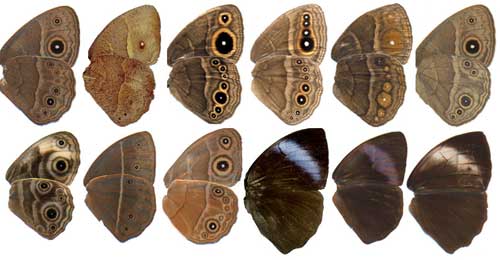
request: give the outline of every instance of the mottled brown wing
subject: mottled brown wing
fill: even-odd
[[[68,132],[58,132],[47,136],[37,141],[24,151],[12,164],[7,171],[6,178],[11,185],[14,181],[31,178],[40,178],[52,180],[62,183],[66,185],[70,185],[77,173],[80,162],[80,154],[79,143],[75,136]]]
[[[155,80],[152,70],[146,65],[137,60],[125,58],[114,55],[107,55],[94,58],[91,63],[86,69],[83,75],[86,90],[90,93],[96,102],[106,113],[113,122],[120,126],[126,126],[139,120],[149,109],[150,104],[154,96]]]
[[[40,235],[47,239],[53,239],[63,232],[72,218],[72,213],[74,208],[72,195],[68,187],[60,182],[46,179],[23,179],[12,182],[9,197],[9,207],[11,211],[30,227]]]
[[[291,125],[299,124],[310,117],[320,102],[321,96],[323,90],[322,83],[322,78],[319,64],[310,59],[297,56],[288,56],[274,55],[258,61],[252,73],[254,78],[252,84],[252,90],[259,100],[278,116],[284,122]]]
[[[154,143],[151,135],[147,132],[138,132],[122,139],[116,142],[105,150],[93,163],[90,167],[84,179],[84,184],[86,187],[92,179],[107,175],[123,173],[144,179],[150,183],[154,183],[156,162],[155,149]]]
[[[337,167],[333,174],[333,178],[337,184],[337,190],[334,195],[333,202],[349,226],[353,229],[363,242],[368,244],[383,239],[391,233],[398,225],[403,213],[403,194],[399,187],[403,182],[406,164],[407,146],[404,135],[399,132],[393,132],[376,137],[361,144],[348,154]]]
[[[466,8],[456,13],[444,21],[431,32],[418,47],[416,53],[416,66],[419,67],[421,62],[426,59],[437,55],[458,56],[477,59],[486,66],[490,64],[494,56],[495,44],[495,31],[493,17],[488,8],[482,5],[475,5]]]
[[[225,186],[206,181],[180,180],[176,180],[168,187],[168,193],[163,200],[163,209],[173,224],[188,240],[199,244],[212,243],[216,242],[229,233],[233,225],[236,221],[238,209],[238,201],[237,197],[231,189]]]
[[[221,123],[232,116],[240,102],[241,90],[240,80],[236,65],[231,60],[214,57],[192,57],[179,60],[174,65],[168,82],[168,86],[173,96],[189,110],[208,123]]]
[[[164,178],[165,185],[168,189],[173,181],[181,179],[190,180],[203,180],[228,186],[232,186],[237,183],[240,179],[242,168],[242,144],[241,137],[235,129],[231,128],[225,128],[207,134],[196,141],[187,148],[169,169]]]
[[[236,63],[241,55],[243,47],[243,25],[242,16],[239,9],[233,5],[223,5],[211,9],[197,18],[185,27],[176,37],[169,46],[167,52],[167,61],[168,65],[172,66],[181,58],[186,58],[194,56],[208,56],[229,59]]]
[[[279,140],[260,155],[250,168],[245,179],[245,188],[246,192],[245,203],[246,210],[250,213],[261,233],[273,243],[281,253],[286,254],[295,249],[304,246],[315,233],[322,220],[323,208],[323,198],[319,190],[325,187],[328,174],[328,147],[323,129],[305,129],[293,133]]]
[[[160,44],[161,40],[160,31],[160,20],[159,15],[155,7],[148,5],[144,5],[128,11],[119,16],[109,23],[97,37],[91,46],[88,55],[91,61],[100,56],[107,55],[116,55],[125,58],[135,59],[145,64],[150,65],[156,63],[160,53]]]
[[[432,237],[446,252],[451,253],[462,247],[470,245],[474,237],[480,233],[483,225],[487,219],[487,197],[486,192],[491,176],[491,157],[488,143],[483,133],[479,132],[472,132],[448,139],[431,150],[417,165],[410,176],[407,185],[415,194],[410,206],[411,212],[424,231]]]
[[[42,125],[57,121],[70,109],[73,100],[75,96],[75,80],[72,69],[64,62],[56,59],[37,56],[22,56],[8,59],[4,65],[3,73],[4,77],[0,82],[0,91],[20,110],[33,122],[39,125]]]
[[[490,72],[482,63],[477,60],[464,57],[450,56],[438,55],[440,56],[433,56],[422,61],[418,67],[417,74],[416,89],[422,99],[446,122],[451,125],[458,126],[473,120],[483,110],[490,95]]]
[[[292,9],[278,17],[259,37],[255,42],[251,51],[251,60],[255,63],[266,56],[277,55],[293,55],[308,58],[320,64],[324,57],[326,50],[327,34],[325,18],[321,7],[315,4],[308,4]]]
[[[382,53],[394,57],[402,64],[406,64],[409,58],[412,47],[412,35],[411,24],[404,8],[398,4],[393,4],[384,6],[368,12],[356,19],[345,31],[339,38],[332,49],[332,58],[337,62],[346,57],[354,54],[377,53]]]
[[[403,68],[397,59],[387,55],[370,53],[368,54],[352,55],[339,61],[337,67],[333,91],[336,97],[347,107],[367,123],[373,126],[379,126],[384,124],[393,119],[403,102],[406,89],[405,77]]]
[[[8,40],[0,51],[0,64],[5,65],[9,59],[19,56],[37,56],[53,58],[63,61],[71,67],[75,62],[78,56],[80,40],[79,22],[76,13],[71,7],[66,6],[62,6],[47,11],[34,18],[26,24],[20,29]]]
[[[88,193],[85,202],[97,219],[103,222],[106,227],[119,241],[124,242],[141,234],[152,221],[156,210],[155,196],[153,184],[146,179],[127,174],[122,173],[120,174],[107,174],[91,179],[86,186]]]

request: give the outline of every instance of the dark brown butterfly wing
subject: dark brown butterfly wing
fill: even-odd
[[[487,218],[487,199],[486,192],[491,176],[491,159],[488,143],[483,133],[479,132],[473,132],[454,137],[445,141],[434,148],[423,158],[415,168],[408,180],[408,186],[415,194],[410,206],[410,211],[426,233],[430,235],[446,252],[452,253],[461,247],[468,246],[476,235],[480,233],[483,225]]]
[[[361,144],[348,154],[337,167],[333,174],[333,178],[337,184],[337,190],[333,198],[334,203],[348,224],[353,229],[363,242],[368,244],[383,239],[393,231],[398,225],[403,213],[403,194],[399,187],[403,181],[406,164],[407,146],[404,135],[398,131],[373,138]]]
[[[253,164],[246,175],[245,184],[246,193],[245,204],[247,211],[251,214],[261,233],[267,238],[284,254],[303,246],[315,233],[322,219],[323,205],[323,198],[319,190],[325,187],[328,173],[328,149],[325,134],[322,129],[306,129],[291,134],[281,139],[268,148]]]

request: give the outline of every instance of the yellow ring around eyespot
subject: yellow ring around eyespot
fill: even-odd
[[[232,56],[236,51],[235,45],[236,46],[238,45],[236,36],[232,31],[227,28],[221,28],[214,33],[212,37],[210,46],[213,51],[214,55],[219,57],[228,58]],[[215,45],[217,39],[220,34],[226,32],[231,38],[233,41],[233,48],[229,53],[225,54],[220,53],[217,49]]]
[[[467,56],[472,57],[476,57],[480,55],[481,54],[483,42],[477,37],[475,36],[468,36],[464,41],[462,45],[462,49]],[[470,40],[474,40],[478,42],[479,44],[479,49],[475,54],[471,53],[468,52],[466,48],[467,42],[472,41]]]
[[[219,14],[218,20],[219,24],[226,26],[229,26],[227,25],[231,24],[232,20],[232,15],[228,12],[223,12]],[[224,23],[222,20],[222,17],[225,15],[229,16],[228,17],[228,21]]]

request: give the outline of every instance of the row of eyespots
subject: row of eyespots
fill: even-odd
[[[231,13],[227,12],[221,12],[218,17],[218,21],[219,25],[224,26],[216,31],[212,39],[212,46],[215,46],[214,51],[217,56],[225,57],[226,58],[230,56],[234,53],[235,49],[234,49],[236,37],[232,31],[227,28],[232,22],[232,17]]]
[[[378,121],[386,115],[386,111],[392,104],[392,97],[391,93],[393,86],[391,82],[392,76],[391,71],[391,67],[386,64],[386,60],[382,57],[377,57],[374,62],[376,66],[381,67],[385,73],[385,77],[386,81],[382,83],[382,90],[377,94],[376,101],[379,107],[377,110],[376,116],[374,117],[374,121]]]
[[[302,77],[303,78],[305,82],[302,82],[299,86],[298,92],[297,93],[295,97],[295,101],[296,103],[299,107],[303,107],[307,105],[308,103],[308,94],[311,90],[310,83],[309,84],[310,78],[309,74],[310,69],[307,65],[303,65],[304,61],[302,59],[298,59],[295,61],[295,65],[302,66],[300,69],[303,74]],[[300,111],[298,110],[294,112],[297,116],[300,115]]]
[[[300,48],[305,52],[312,52],[314,49],[314,41],[312,37],[311,36],[311,32],[309,28],[310,28],[311,24],[311,15],[308,13],[304,13],[302,17],[302,28],[300,43]]]
[[[219,115],[223,113],[224,109],[224,106],[228,103],[229,99],[228,91],[230,86],[229,82],[227,80],[229,77],[227,73],[228,68],[227,65],[221,64],[221,61],[217,58],[213,58],[210,62],[212,67],[216,67],[222,79],[218,84],[217,90],[212,94],[212,99],[215,104],[213,111],[210,112],[210,117],[215,120]]]
[[[463,46],[463,50],[468,56],[475,57],[479,55],[481,50],[481,44],[480,39],[474,36],[470,36],[465,39]],[[471,16],[466,19],[466,23],[471,26],[474,26],[477,22],[477,18],[473,16]]]
[[[457,101],[460,106],[455,112],[455,113],[450,116],[453,120],[457,118],[457,116],[459,116],[463,115],[464,111],[465,110],[469,109],[472,105],[473,104],[473,100],[471,96],[467,94],[464,94],[460,95]],[[469,74],[473,77],[477,76],[478,75],[478,71],[477,70],[473,68],[473,64],[472,61],[468,60],[464,60],[462,64],[463,67],[467,70],[469,70]]]

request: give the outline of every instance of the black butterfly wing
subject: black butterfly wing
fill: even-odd
[[[470,245],[474,237],[480,233],[483,225],[487,219],[487,199],[486,190],[491,177],[491,157],[488,143],[483,133],[479,132],[473,132],[454,137],[445,141],[434,148],[421,160],[412,173],[408,181],[408,186],[415,194],[410,206],[410,211],[425,232],[433,238],[446,252],[451,253],[462,247]]]
[[[373,138],[361,144],[348,154],[337,167],[333,174],[333,178],[337,184],[337,190],[333,198],[334,203],[348,225],[353,229],[363,242],[368,244],[383,239],[393,231],[398,225],[403,213],[403,195],[399,186],[403,183],[407,153],[407,145],[404,135],[398,131]]]
[[[323,198],[318,190],[322,189],[326,184],[328,172],[328,149],[325,134],[322,129],[306,129],[291,134],[281,139],[268,148],[254,163],[248,172],[245,181],[246,194],[245,203],[247,210],[252,216],[262,234],[270,240],[281,252],[286,254],[296,248],[302,247],[315,233],[322,219],[323,203]]]

